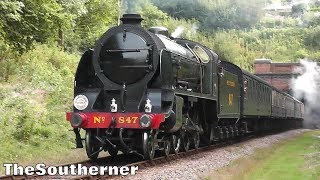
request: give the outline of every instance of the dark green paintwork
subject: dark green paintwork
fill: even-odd
[[[244,76],[244,81],[247,81],[246,90],[244,94],[243,115],[246,116],[258,116],[256,115],[263,116],[271,116],[271,88],[269,85],[262,83],[256,79],[251,76],[245,75]]]
[[[218,117],[222,118],[223,117],[234,118],[238,118],[240,115],[240,87],[238,81],[238,76],[230,72],[226,71],[224,71],[224,75],[220,78],[219,83],[219,101],[220,105],[219,109],[219,113]]]

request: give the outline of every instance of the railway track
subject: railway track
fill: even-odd
[[[136,156],[121,154],[113,157],[109,156],[103,158],[99,158],[98,160],[94,162],[89,160],[80,162],[66,164],[55,166],[58,167],[69,167],[73,165],[77,166],[80,164],[85,167],[98,166],[96,167],[103,166],[125,166],[129,167],[134,166],[138,166],[139,170],[146,168],[163,164],[167,163],[193,155],[203,152],[210,151],[217,148],[220,148],[244,142],[251,139],[258,138],[271,134],[271,133],[260,135],[250,135],[239,138],[231,139],[227,141],[219,142],[209,146],[204,146],[197,149],[193,149],[186,152],[181,152],[177,154],[171,154],[167,156],[158,157],[152,160],[145,161],[144,162],[140,156]],[[0,176],[0,180],[13,180],[36,179],[71,179],[76,180],[99,179],[104,179],[112,177],[115,178],[119,176],[111,176],[106,173],[103,175],[100,174],[96,175],[64,175],[66,176],[56,175],[53,176],[49,175],[39,175],[35,174],[30,176],[26,175],[21,175],[15,176],[11,175],[7,176]]]

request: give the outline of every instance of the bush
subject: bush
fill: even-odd
[[[8,45],[3,42],[0,37],[0,82],[5,82],[9,80],[9,76],[15,73],[16,67],[15,65],[17,62],[18,53],[11,50],[11,46]]]
[[[73,144],[73,134],[68,132],[70,126],[65,119],[65,112],[70,110],[72,105],[73,89],[73,78],[77,63],[79,59],[79,55],[65,53],[55,46],[47,45],[35,45],[35,49],[25,53],[20,56],[18,61],[14,66],[17,73],[12,73],[9,77],[10,84],[4,83],[0,84],[0,119],[0,136],[1,140],[0,147],[0,162],[4,162],[10,160],[15,161],[22,157],[35,157],[39,151],[52,153],[69,149]]]
[[[318,26],[314,28],[309,28],[307,31],[307,33],[305,37],[304,38],[304,43],[305,45],[310,47],[314,49],[315,50],[319,51],[320,49],[320,26]]]
[[[286,18],[281,19],[269,18],[263,18],[256,26],[256,28],[260,29],[267,28],[282,28],[293,27],[297,27],[299,23],[299,20],[295,18],[292,18],[288,17]]]

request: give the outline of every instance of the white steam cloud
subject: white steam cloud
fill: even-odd
[[[304,123],[306,127],[313,128],[320,128],[320,66],[318,66],[316,62],[312,62],[305,60],[301,60],[300,63],[302,65],[301,68],[297,68],[296,71],[301,74],[301,75],[294,79],[293,79],[292,83],[292,87],[293,91],[295,97],[301,100],[304,100],[305,108],[305,116]]]
[[[171,35],[171,37],[176,38],[182,37],[181,36],[185,28],[182,26],[178,26],[175,30]]]
[[[189,31],[193,37],[197,32],[197,31],[199,28],[197,24],[195,22],[194,25],[193,23],[190,31]]]
[[[186,28],[183,26],[181,25],[177,27],[171,35],[171,37],[176,38],[180,38],[183,33],[184,32]],[[192,27],[185,33],[187,36],[192,36],[196,35],[197,31],[199,28],[197,24],[195,22],[193,25],[192,23]]]

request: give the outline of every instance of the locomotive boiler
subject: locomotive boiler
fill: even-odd
[[[177,153],[181,150],[187,151],[191,148],[197,148],[202,144],[210,144],[217,140],[221,140],[236,137],[252,131],[271,129],[275,126],[272,119],[283,119],[287,124],[303,118],[302,117],[280,117],[271,115],[273,92],[274,88],[256,77],[245,72],[235,65],[225,62],[219,62],[217,54],[210,49],[196,42],[184,39],[176,39],[169,37],[168,29],[161,27],[155,27],[145,30],[141,25],[143,18],[137,14],[126,14],[121,18],[122,24],[106,31],[96,43],[94,49],[86,51],[81,58],[75,75],[74,88],[74,111],[67,113],[67,118],[74,130],[76,137],[76,144],[78,148],[83,147],[80,130],[85,129],[85,146],[88,157],[95,160],[101,151],[108,151],[110,155],[116,155],[119,151],[141,155],[146,159],[153,159],[157,150],[164,155],[172,153]],[[244,97],[254,91],[261,92],[260,96],[266,97],[265,106],[270,108],[270,113],[263,110],[264,114],[251,114],[244,111],[248,102]],[[249,89],[248,78],[255,80],[260,83],[261,89]],[[297,100],[295,105],[300,108]],[[284,98],[289,95],[282,94]]]

